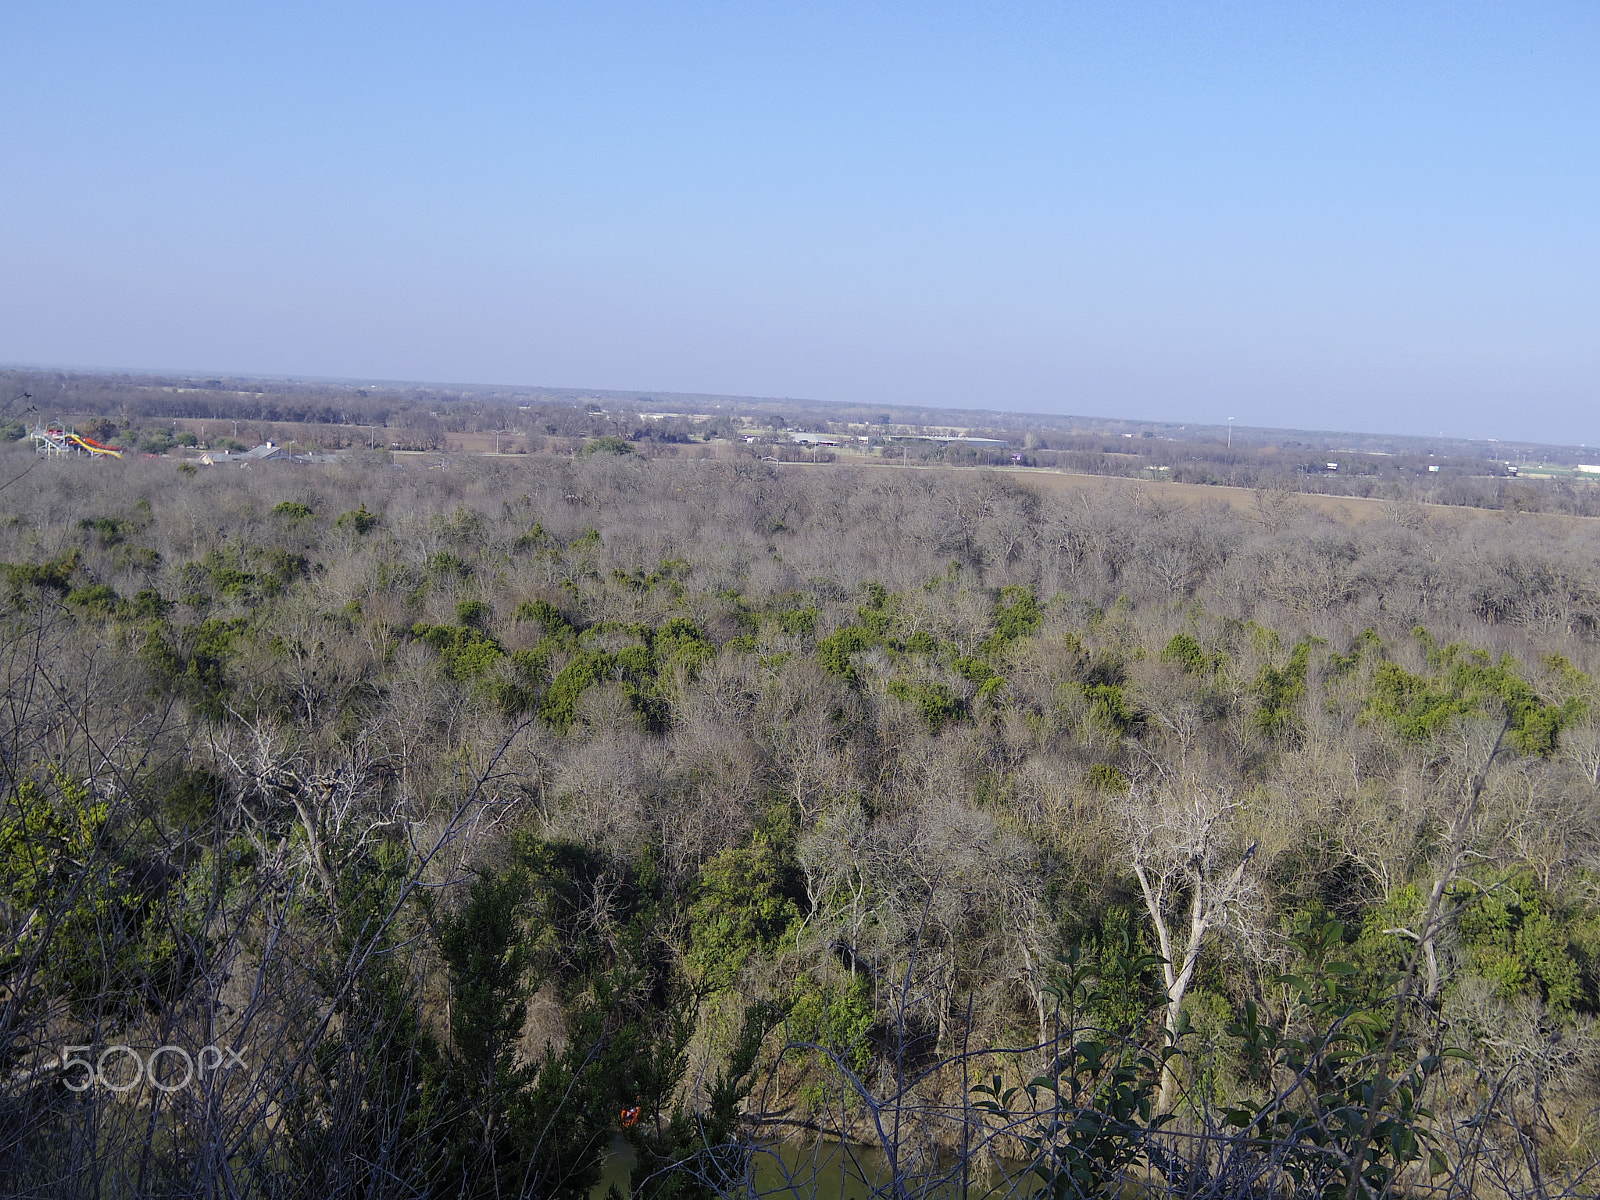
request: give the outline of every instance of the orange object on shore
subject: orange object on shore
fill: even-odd
[[[621,1124],[624,1129],[632,1128],[637,1124],[640,1118],[642,1109],[639,1105],[634,1107],[623,1109],[621,1113]]]

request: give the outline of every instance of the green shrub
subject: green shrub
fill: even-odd
[[[1508,654],[1492,665],[1488,652],[1456,643],[1439,648],[1420,626],[1415,632],[1428,650],[1429,663],[1437,670],[1433,677],[1412,674],[1393,662],[1382,662],[1375,668],[1363,715],[1389,723],[1406,739],[1420,742],[1441,733],[1457,717],[1506,714],[1511,744],[1521,753],[1548,757],[1557,749],[1561,727],[1582,714],[1582,700],[1568,700],[1564,706],[1543,703],[1530,684],[1515,673],[1515,663]]]
[[[1086,777],[1090,787],[1099,792],[1111,794],[1124,794],[1130,789],[1130,782],[1125,774],[1114,765],[1099,762],[1091,764]]]
[[[161,554],[152,548],[143,546],[124,546],[119,548],[115,560],[119,568],[130,570],[152,571],[158,568],[161,562]]]
[[[78,568],[78,555],[76,551],[71,551],[53,560],[43,563],[1,564],[8,585],[14,596],[29,587],[52,591],[64,596],[72,590],[71,576]]]
[[[1452,887],[1452,901],[1461,905],[1458,934],[1470,969],[1494,982],[1502,996],[1531,995],[1543,1001],[1557,1013],[1569,1013],[1576,1005],[1593,1010],[1596,998],[1584,995],[1580,967],[1548,893],[1528,867],[1486,872],[1482,879],[1463,878]]]
[[[872,1061],[872,1047],[869,1037],[874,1021],[870,976],[863,972],[855,975],[832,979],[820,984],[810,975],[802,975],[794,984],[790,998],[787,1032],[789,1041],[814,1044],[834,1053],[859,1076],[866,1073]]]
[[[1031,587],[1009,586],[1001,589],[1000,600],[995,609],[995,632],[992,640],[997,647],[1033,633],[1042,622],[1043,615]]]
[[[612,665],[611,657],[603,652],[593,651],[580,651],[553,679],[540,704],[540,714],[555,727],[562,731],[568,730],[576,720],[578,703],[584,691],[607,675]]]
[[[113,589],[106,585],[90,585],[75,589],[67,595],[66,602],[95,615],[108,615],[117,604],[119,597]]]
[[[175,444],[174,438],[169,430],[161,429],[142,433],[138,439],[137,448],[142,453],[159,455],[164,453]]]
[[[1287,663],[1281,669],[1265,664],[1261,669],[1252,687],[1258,699],[1258,706],[1253,718],[1256,728],[1268,736],[1279,736],[1291,730],[1298,721],[1297,707],[1307,694],[1307,672],[1311,642],[1302,640],[1294,648]]]
[[[538,551],[548,549],[554,545],[554,541],[540,523],[536,523],[531,530],[519,536],[513,543],[513,549],[521,551],[532,550]]]
[[[128,531],[128,522],[122,519],[113,517],[104,517],[100,518],[84,518],[79,521],[79,528],[87,532],[97,533],[100,545],[107,547],[113,546],[121,542]]]
[[[1125,736],[1131,734],[1144,723],[1143,714],[1129,704],[1120,684],[1095,683],[1084,686],[1083,692],[1090,705],[1090,716],[1105,727]]]
[[[634,446],[621,437],[607,435],[592,440],[579,451],[579,457],[589,457],[598,453],[621,455],[632,455],[635,451]]]
[[[658,671],[664,672],[679,665],[693,673],[700,665],[716,657],[716,647],[706,640],[697,626],[689,618],[677,617],[669,620],[653,634],[652,646]]]
[[[768,839],[758,832],[751,847],[724,850],[709,861],[702,870],[699,892],[690,909],[691,945],[687,959],[692,971],[711,989],[731,987],[751,955],[766,952],[787,934],[800,915],[795,903],[782,893],[777,858]]]
[[[887,689],[889,693],[918,706],[930,733],[937,735],[947,723],[964,716],[966,708],[965,702],[946,685],[939,682],[910,684],[899,680],[889,682]]]
[[[771,613],[770,617],[783,632],[806,637],[812,633],[820,611],[813,605],[798,609],[789,609]]]
[[[376,528],[380,520],[378,516],[368,511],[363,501],[357,509],[343,513],[335,521],[335,529],[350,529],[359,535],[364,535]]]
[[[1178,633],[1172,637],[1160,654],[1160,660],[1180,667],[1186,674],[1197,674],[1203,672],[1211,665],[1209,658],[1197,640],[1187,633]]]
[[[43,782],[23,776],[0,801],[0,916],[9,935],[0,948],[0,978],[13,978],[18,965],[35,958],[38,977],[29,986],[47,989],[69,1000],[80,1016],[108,996],[115,996],[113,1010],[137,1005],[138,947],[132,938],[142,897],[132,886],[126,866],[111,853],[106,838],[111,806],[53,768]],[[36,958],[45,944],[49,952]]]
[[[437,650],[448,675],[459,682],[485,675],[505,652],[493,637],[479,629],[466,626],[429,625],[419,622],[412,628],[412,636]]]
[[[856,626],[845,626],[818,641],[816,650],[818,659],[826,671],[855,683],[856,674],[849,655],[865,649],[874,644],[874,638],[866,630]]]
[[[471,567],[455,555],[447,551],[440,550],[429,556],[425,567],[432,576],[464,578],[471,574]]]
[[[153,621],[163,619],[172,604],[154,590],[142,589],[130,600],[123,600],[119,606],[118,613],[119,618],[130,621]]]
[[[540,624],[543,628],[546,635],[553,635],[572,628],[556,607],[547,601],[540,599],[521,602],[515,611],[514,620],[519,623],[532,622]]]

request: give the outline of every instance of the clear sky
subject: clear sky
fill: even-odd
[[[1600,443],[1600,3],[1514,3],[801,3],[164,3],[0,2],[0,362],[713,392],[1311,427]]]

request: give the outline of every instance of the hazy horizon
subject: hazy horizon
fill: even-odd
[[[8,10],[13,72],[0,130],[11,152],[11,184],[0,196],[0,359],[78,369],[240,374],[768,397],[1254,426],[1579,444],[1600,442],[1600,306],[1592,282],[1600,265],[1600,86],[1588,64],[1600,11],[1580,4],[1143,7],[810,6],[803,11],[728,5],[543,7],[307,6],[221,12],[71,3]]]

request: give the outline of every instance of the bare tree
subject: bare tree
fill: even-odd
[[[1241,919],[1237,911],[1256,894],[1257,881],[1251,871],[1257,844],[1240,847],[1236,821],[1243,804],[1226,791],[1189,779],[1167,788],[1132,791],[1122,807],[1130,862],[1157,937],[1167,995],[1165,1026],[1169,1039],[1177,1041],[1182,1005],[1207,936]],[[1179,1081],[1169,1061],[1158,1102],[1161,1112],[1171,1111]]]

